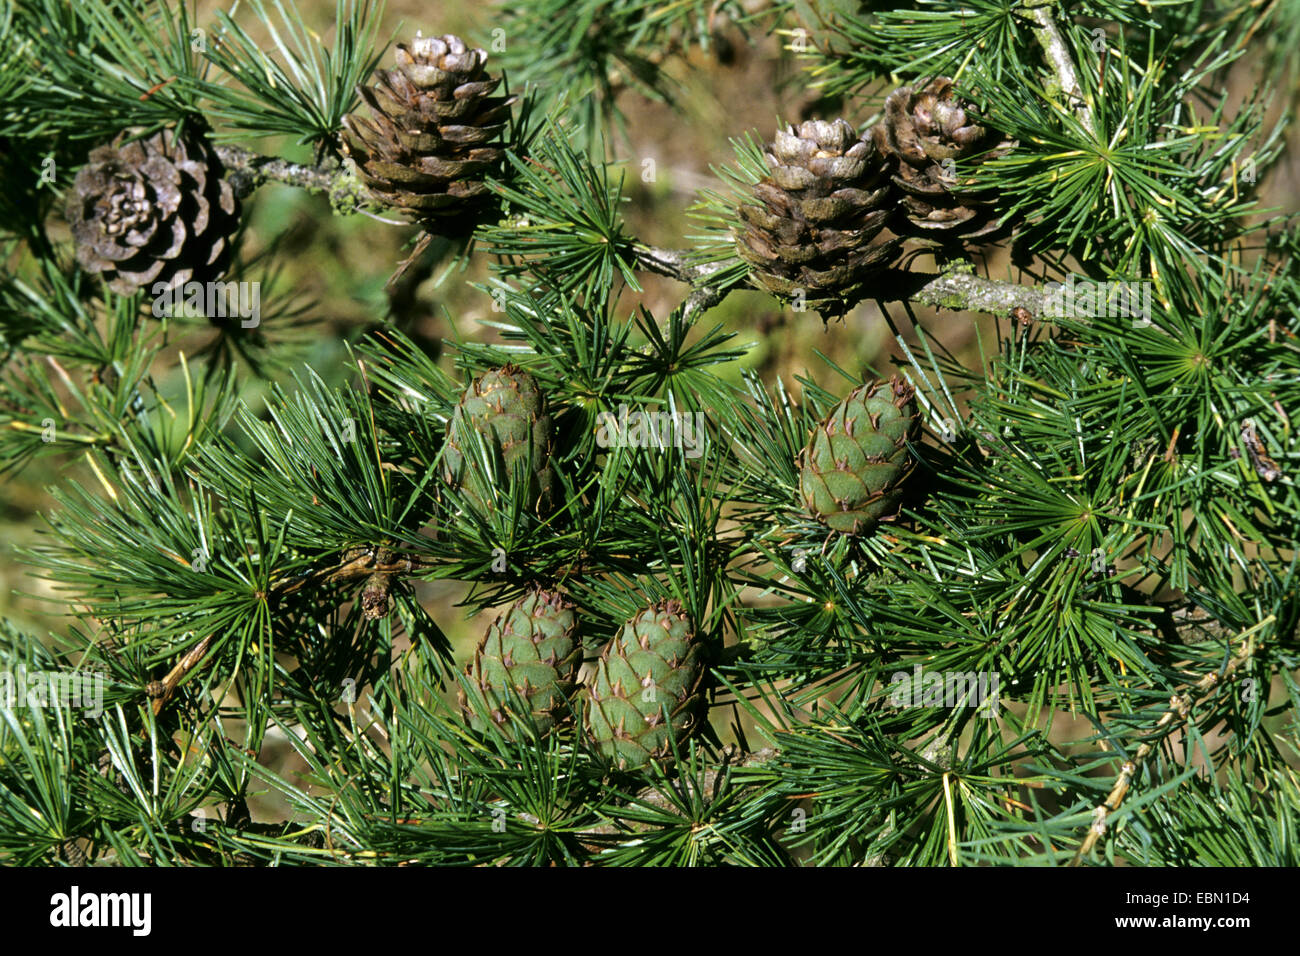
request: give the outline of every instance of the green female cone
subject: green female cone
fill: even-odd
[[[511,364],[486,372],[474,379],[465,390],[448,426],[444,458],[445,477],[480,511],[490,510],[493,499],[490,475],[483,473],[474,450],[475,434],[480,436],[489,451],[498,452],[506,470],[497,480],[510,481],[520,472],[528,483],[527,500],[539,513],[551,510],[554,491],[554,475],[550,462],[553,427],[545,396],[531,375]]]
[[[919,422],[913,387],[895,377],[887,384],[882,382],[860,386],[839,403],[815,430],[801,456],[800,491],[810,514],[833,530],[854,535],[869,532],[880,520],[890,520],[898,514],[905,480],[916,464],[906,444],[916,433]]]
[[[548,732],[569,713],[568,700],[577,687],[577,674],[583,658],[574,606],[557,593],[537,589],[521,598],[491,624],[466,672],[471,685],[470,695],[461,692],[461,706],[474,729],[485,729],[484,714],[500,727],[508,728],[509,714],[515,704],[523,704],[528,712],[516,715],[531,722],[540,735]]]
[[[622,769],[634,770],[672,754],[668,727],[679,741],[691,732],[698,721],[703,700],[704,648],[679,601],[666,601],[640,611],[602,651],[588,694],[586,717],[588,731],[598,751],[615,760]],[[663,720],[666,705],[668,720]]]

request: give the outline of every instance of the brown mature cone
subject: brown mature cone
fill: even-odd
[[[170,130],[164,130],[147,139],[95,148],[78,174],[68,200],[67,215],[76,244],[77,261],[84,271],[102,274],[112,290],[124,296],[163,283],[173,290],[190,281],[207,282],[223,274],[230,257],[230,240],[239,223],[239,203],[224,175],[224,167],[204,137],[195,135],[177,139]]]
[[[903,86],[886,97],[883,120],[872,129],[872,138],[881,153],[898,161],[893,181],[905,194],[899,231],[934,238],[989,238],[1003,226],[994,213],[988,192],[970,189],[968,180],[961,180],[959,165],[964,159],[976,163],[1007,154],[1016,144],[970,119],[967,114],[968,104],[956,98],[950,78],[938,77],[920,89]]]
[[[438,222],[442,232],[456,219],[464,229],[473,227],[474,216],[491,196],[483,177],[501,162],[504,152],[499,142],[513,97],[491,96],[501,80],[489,77],[484,68],[488,53],[481,49],[468,49],[460,38],[449,36],[421,38],[396,46],[397,70],[376,70],[376,86],[357,89],[373,115],[368,119],[353,115],[345,117],[345,149],[357,165],[365,183],[379,199],[423,222]]]
[[[765,156],[771,172],[752,188],[757,203],[742,203],[738,211],[746,226],[737,239],[738,255],[751,265],[751,281],[781,299],[798,299],[801,291],[805,304],[827,317],[843,314],[864,295],[870,280],[896,257],[901,241],[896,239],[873,242],[893,213],[887,164],[870,141],[861,139],[849,124],[840,118],[833,122],[809,121],[777,133]]]

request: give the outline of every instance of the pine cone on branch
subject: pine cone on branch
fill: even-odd
[[[484,177],[498,166],[505,152],[499,142],[514,96],[492,96],[500,81],[485,72],[486,51],[468,48],[460,38],[448,35],[441,37],[418,37],[410,43],[396,46],[397,70],[376,70],[374,87],[358,86],[358,93],[370,109],[370,119],[354,115],[345,116],[344,150],[354,160],[366,185],[382,202],[426,224],[437,223],[439,232],[469,231],[491,197]]]
[[[917,464],[907,445],[917,439],[920,423],[914,387],[896,376],[889,381],[861,385],[840,402],[813,431],[799,459],[801,495],[810,515],[834,531],[852,535],[869,533],[881,521],[892,521],[897,516],[903,499],[904,486]]]
[[[225,167],[202,135],[175,136],[171,130],[163,130],[148,138],[94,149],[77,176],[68,201],[67,216],[75,240],[78,265],[87,272],[101,274],[115,293],[129,295],[162,282],[174,290],[191,281],[204,282],[216,279],[224,272],[230,258],[230,240],[239,225],[239,204],[229,183],[223,177]]]
[[[975,122],[968,114],[969,105],[954,96],[952,80],[940,76],[921,88],[902,86],[886,97],[883,120],[872,129],[872,139],[880,152],[898,164],[892,180],[904,192],[902,215],[894,228],[902,234],[937,239],[991,239],[1004,225],[996,216],[988,192],[971,188],[969,178],[962,178],[963,168],[1007,154],[1016,144]]]
[[[466,387],[447,427],[443,464],[447,482],[460,490],[468,502],[482,513],[489,513],[494,506],[493,480],[511,482],[517,476],[527,482],[527,499],[542,514],[548,514],[555,503],[556,481],[551,459],[554,424],[548,409],[548,399],[531,374],[520,368],[508,364],[479,375]],[[499,453],[507,472],[494,477],[484,473],[472,449],[475,434],[481,435],[487,449]]]
[[[679,601],[664,601],[640,610],[602,650],[594,675],[587,688],[586,724],[588,733],[597,749],[622,769],[635,770],[645,766],[653,759],[663,760],[671,757],[673,735],[683,747],[685,739],[701,725],[705,701],[706,650],[703,640]]]
[[[472,727],[482,730],[485,715],[510,735],[508,714],[514,698],[525,710],[516,715],[530,723],[539,734],[545,734],[564,720],[569,710],[569,699],[576,690],[583,652],[575,606],[558,593],[537,588],[520,598],[493,622],[479,643],[472,662],[466,669],[470,694],[460,691],[459,702]]]
[[[771,172],[752,188],[756,202],[742,204],[738,211],[746,226],[737,239],[738,255],[751,265],[751,281],[779,298],[799,300],[801,290],[804,304],[826,316],[842,315],[865,294],[869,282],[897,256],[902,241],[893,238],[873,243],[893,213],[887,164],[872,142],[860,138],[848,123],[839,118],[833,122],[809,121],[777,133],[765,156]]]

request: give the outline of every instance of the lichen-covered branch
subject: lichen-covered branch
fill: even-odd
[[[1025,308],[1035,317],[1043,315],[1047,293],[1039,287],[989,279],[969,273],[950,273],[941,275],[925,274],[905,274],[911,278],[910,289],[907,280],[899,282],[907,291],[906,299],[918,305],[980,312],[998,315],[1007,315],[1017,308]]]
[[[684,317],[688,320],[719,303],[726,297],[728,290],[709,283],[708,279],[726,266],[725,262],[692,263],[688,252],[683,250],[668,250],[639,245],[636,249],[636,265],[641,269],[691,284],[692,288],[684,306]]]
[[[1033,31],[1044,52],[1046,58],[1061,87],[1062,92],[1070,101],[1077,117],[1087,130],[1093,128],[1091,110],[1083,97],[1072,55],[1050,8],[1056,4],[1048,2],[1027,9],[1035,25]]]
[[[237,195],[242,199],[263,183],[275,182],[326,194],[334,208],[341,212],[352,211],[365,199],[365,191],[358,179],[346,168],[337,165],[311,166],[295,163],[276,157],[263,156],[233,145],[218,145],[216,149],[217,155],[228,171],[228,178]]]
[[[902,270],[892,270],[882,273],[874,298],[884,301],[909,301],[919,305],[1008,316],[1015,308],[1025,308],[1035,317],[1043,313],[1047,293],[1039,287],[989,279],[968,273],[915,273]],[[727,291],[708,285],[707,278],[724,267],[725,263],[711,263],[706,266],[692,264],[688,251],[638,247],[636,264],[644,270],[676,279],[693,287],[687,310],[689,316],[693,306],[707,309],[723,299]]]

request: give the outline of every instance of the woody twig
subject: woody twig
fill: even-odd
[[[161,681],[151,681],[145,691],[153,701],[153,712],[156,717],[173,695],[181,680],[204,659],[214,638],[210,635],[203,639],[183,657]]]
[[[1119,810],[1138,771],[1160,741],[1185,724],[1194,703],[1235,678],[1240,668],[1252,658],[1255,650],[1255,634],[1274,620],[1272,615],[1242,634],[1243,644],[1222,670],[1208,673],[1185,692],[1171,697],[1169,708],[1158,721],[1151,736],[1138,747],[1132,758],[1124,762],[1121,771],[1105,801],[1093,809],[1093,822],[1069,865],[1078,866],[1091,851],[1106,831],[1110,818]]]

